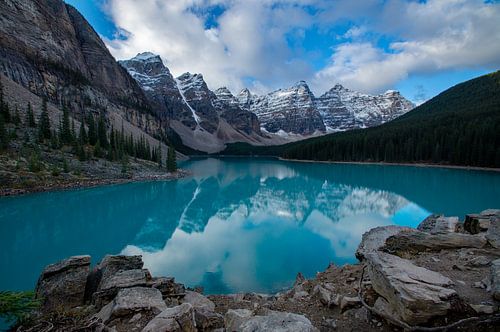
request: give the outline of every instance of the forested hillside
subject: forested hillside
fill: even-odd
[[[277,155],[291,159],[342,161],[429,163],[492,167],[500,167],[500,70],[493,73],[456,85],[397,119],[378,127],[337,133],[269,149],[251,149],[244,145],[230,146],[225,153],[244,154],[248,153]]]

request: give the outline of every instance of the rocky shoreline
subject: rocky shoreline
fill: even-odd
[[[0,197],[11,196],[15,196],[33,193],[67,190],[76,189],[89,188],[107,185],[120,184],[135,182],[160,181],[174,180],[190,176],[192,174],[185,170],[180,169],[173,173],[153,174],[146,173],[119,178],[82,178],[77,180],[73,179],[63,180],[56,182],[23,188],[0,188]]]
[[[201,291],[187,288],[170,277],[154,277],[144,269],[141,256],[107,256],[91,270],[91,256],[74,256],[46,267],[39,278],[36,288],[36,296],[43,303],[30,326],[18,326],[17,331],[274,331],[444,331],[500,331],[500,210],[489,209],[477,214],[468,214],[462,222],[458,217],[429,216],[415,229],[396,226],[377,227],[365,233],[356,253],[359,264],[339,266],[332,265],[312,279],[307,280],[299,273],[293,287],[285,292],[269,295],[254,293],[204,296]]]

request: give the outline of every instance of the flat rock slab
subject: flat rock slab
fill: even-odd
[[[492,281],[491,287],[493,296],[496,300],[500,301],[500,259],[497,259],[491,262],[491,283]]]
[[[109,278],[120,271],[139,269],[143,268],[142,256],[106,255],[99,264],[96,265],[90,274],[88,280],[86,292],[86,300],[90,300],[94,292],[100,290],[101,286],[101,282]]]
[[[397,313],[402,320],[411,325],[426,323],[431,317],[446,315],[451,306],[451,301],[457,294],[453,289],[445,288],[453,284],[451,280],[444,276],[438,273],[415,265],[409,261],[396,256],[381,252],[374,252],[367,255],[366,259],[367,261],[368,271],[373,287],[376,292],[387,300],[392,312]]]
[[[489,227],[486,234],[486,238],[488,242],[491,246],[495,248],[500,249],[500,217],[495,216],[491,216],[493,217],[490,217],[490,222]]]
[[[253,312],[247,309],[229,309],[226,313],[224,319],[225,326],[227,331],[239,331],[242,324],[249,320],[253,317]]]
[[[115,297],[120,289],[142,286],[146,286],[151,278],[149,271],[145,269],[135,269],[129,270],[120,271],[108,278],[102,280],[99,291],[95,292],[93,295],[93,303],[99,308],[108,303]]]
[[[356,252],[356,256],[358,260],[362,261],[367,253],[379,250],[385,243],[388,238],[395,235],[402,233],[410,233],[416,231],[413,229],[408,227],[404,227],[392,225],[387,226],[383,226],[374,228],[363,234],[361,243],[358,247]]]
[[[271,311],[268,315],[262,316],[255,316],[243,323],[237,331],[246,332],[262,331],[295,332],[314,332],[318,331],[305,316],[286,312],[281,312]]]
[[[132,316],[135,314],[145,311],[151,312],[156,315],[158,314],[167,308],[160,291],[156,289],[144,287],[134,287],[120,290],[114,300],[102,308],[100,312],[96,316],[106,323],[116,318]]]
[[[192,291],[186,291],[186,295],[182,298],[181,302],[184,303],[189,303],[195,308],[204,309],[210,311],[214,311],[215,309],[215,304],[210,300],[206,297],[199,293]]]
[[[432,215],[423,220],[416,228],[420,231],[425,232],[433,234],[447,233],[451,233],[456,232],[459,221],[458,217],[445,217],[441,215]]]
[[[189,303],[185,303],[178,306],[166,309],[159,314],[148,323],[141,332],[170,332],[174,331],[185,332],[197,332],[196,323],[194,317],[194,309]]]
[[[409,252],[420,252],[425,250],[438,251],[445,249],[470,248],[483,248],[487,243],[486,238],[482,235],[474,235],[458,233],[431,234],[419,231],[412,232],[402,232],[387,238],[385,245],[382,250],[392,253]]]
[[[37,299],[43,299],[42,310],[46,312],[61,308],[67,309],[85,304],[84,303],[84,298],[87,279],[90,269],[90,256],[74,256],[69,258],[47,266],[42,273],[37,283],[35,294]]]

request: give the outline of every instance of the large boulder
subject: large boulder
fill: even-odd
[[[182,298],[181,302],[184,303],[190,303],[194,308],[199,309],[204,309],[210,311],[214,311],[215,309],[215,304],[210,300],[208,298],[197,292],[191,291],[186,291],[186,295]]]
[[[101,319],[105,323],[109,322],[114,319],[125,317],[130,317],[138,313],[146,313],[156,315],[158,314],[167,308],[160,291],[156,289],[144,287],[134,287],[120,290],[114,300],[102,308],[96,317]]]
[[[464,226],[464,230],[472,234],[478,234],[478,233],[487,231],[489,227],[490,221],[490,216],[488,215],[476,214],[467,214],[465,217]]]
[[[445,217],[441,215],[431,215],[422,221],[417,227],[418,230],[429,233],[434,234],[456,232],[459,221],[458,217]]]
[[[87,301],[91,300],[94,292],[100,290],[102,280],[105,280],[112,276],[116,273],[120,271],[139,269],[143,268],[142,256],[109,255],[106,255],[99,264],[97,264],[89,275],[85,292],[85,298]]]
[[[156,277],[151,279],[151,287],[158,289],[162,294],[164,298],[173,297],[181,297],[185,296],[186,290],[184,285],[179,283],[175,283],[175,278],[171,277]]]
[[[225,326],[227,332],[239,331],[242,324],[249,320],[253,317],[253,312],[247,309],[229,309],[226,313],[224,319]]]
[[[483,248],[487,242],[485,236],[480,234],[474,235],[459,233],[449,233],[431,234],[419,231],[415,231],[411,232],[401,232],[386,239],[385,246],[381,249],[392,253],[407,252],[419,252],[427,250],[434,251],[439,251],[443,249],[472,248]]]
[[[85,289],[88,275],[90,270],[90,256],[74,256],[56,263],[48,265],[43,271],[37,283],[35,292],[37,299],[43,299],[42,311],[48,312],[57,309],[66,309],[82,305],[84,302]]]
[[[114,298],[120,289],[142,286],[147,286],[148,282],[151,278],[149,271],[145,269],[135,269],[131,270],[126,270],[118,272],[108,278],[102,280],[98,291],[93,294],[93,303],[99,308],[108,303]]]
[[[373,289],[387,301],[391,309],[391,311],[397,313],[400,319],[411,325],[423,323],[427,322],[431,317],[446,315],[451,307],[451,303],[456,296],[456,292],[452,289],[446,288],[453,284],[451,280],[444,276],[438,273],[415,265],[409,261],[396,256],[381,252],[374,252],[367,254],[366,258],[368,269],[368,274],[371,280]]]
[[[216,312],[210,311],[205,309],[197,308],[195,311],[195,320],[198,331],[212,331],[220,328],[224,328],[224,317]]]
[[[493,296],[496,300],[500,301],[500,259],[497,259],[492,262],[491,263],[491,287],[493,295]]]
[[[500,249],[500,217],[498,216],[494,216],[490,217],[490,222],[489,227],[486,234],[486,238],[488,242],[491,246],[495,248]]]
[[[264,316],[255,316],[243,323],[238,330],[242,332],[267,331],[277,331],[300,332],[314,332],[318,331],[305,316],[293,313],[272,311]]]
[[[193,307],[188,302],[183,304],[170,308],[164,310],[149,322],[142,331],[143,332],[196,332],[197,331]]]
[[[356,256],[358,260],[362,261],[367,253],[379,250],[385,243],[388,237],[401,233],[415,232],[413,228],[390,225],[386,226],[376,227],[371,229],[363,234],[361,243],[358,247],[356,252]]]

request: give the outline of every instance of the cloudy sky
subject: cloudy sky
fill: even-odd
[[[176,77],[184,72],[202,73],[211,89],[228,86],[234,94],[245,86],[258,94],[290,85],[300,80],[306,80],[315,94],[320,95],[338,82],[349,88],[374,94],[397,88],[408,98],[419,103],[460,82],[500,68],[500,1],[466,0],[439,0],[417,1],[391,0],[141,0],[65,0],[79,9],[103,38],[113,55],[118,59],[131,58],[139,52],[150,51],[159,54]]]

